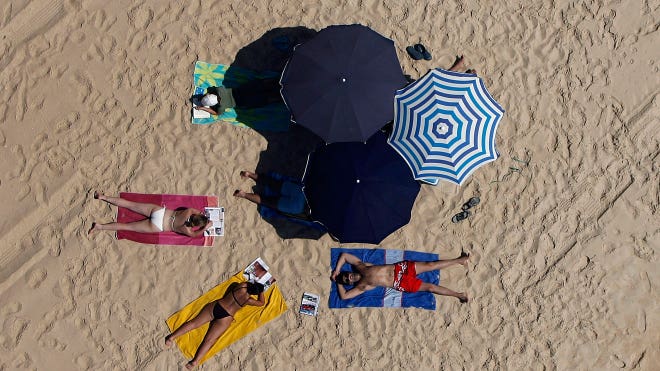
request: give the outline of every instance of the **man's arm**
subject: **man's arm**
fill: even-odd
[[[338,283],[337,282],[337,286],[339,297],[343,300],[345,300],[353,298],[365,292],[364,288],[360,286],[357,286],[347,291],[342,284]]]
[[[341,267],[346,263],[348,263],[354,266],[356,266],[362,263],[363,263],[360,259],[356,257],[356,256],[349,253],[341,253],[339,257],[335,268],[332,274],[332,280],[334,281],[336,277],[340,272],[341,271]]]

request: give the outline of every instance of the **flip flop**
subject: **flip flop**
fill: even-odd
[[[451,220],[452,220],[453,223],[457,223],[468,218],[470,216],[470,212],[468,210],[464,210],[454,215]]]
[[[423,59],[423,55],[420,51],[419,52],[415,46],[408,46],[406,49],[407,53],[409,54],[411,58],[415,60],[419,60]]]
[[[423,44],[417,44],[413,46],[422,56],[425,60],[431,60],[432,58],[431,54],[428,51]]]
[[[472,197],[462,206],[462,210],[466,211],[467,210],[479,204],[480,200],[480,198],[478,197]]]

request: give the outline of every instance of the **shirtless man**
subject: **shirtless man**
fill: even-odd
[[[227,289],[222,297],[205,305],[196,317],[185,323],[169,335],[165,337],[165,347],[168,348],[172,346],[175,339],[188,332],[210,322],[210,325],[193,359],[186,364],[186,368],[191,369],[198,365],[200,361],[207,353],[220,337],[229,327],[234,319],[234,315],[242,308],[247,305],[256,306],[263,306],[265,303],[263,292],[264,286],[258,283],[244,282],[243,283],[233,282]],[[256,295],[257,299],[252,298]]]
[[[404,261],[393,264],[381,265],[375,265],[362,261],[354,255],[347,253],[342,253],[332,274],[331,279],[337,283],[338,294],[342,300],[350,299],[376,287],[386,287],[405,292],[427,291],[437,295],[452,296],[458,298],[461,303],[466,303],[468,299],[467,294],[456,292],[445,287],[421,281],[416,275],[427,271],[443,269],[460,263],[466,267],[469,255],[465,253],[455,259],[426,262]],[[351,264],[356,272],[340,271],[345,262]],[[347,291],[343,285],[353,285],[354,287]]]
[[[193,208],[181,208],[173,210],[155,204],[134,202],[117,197],[106,196],[95,191],[94,198],[104,201],[116,206],[126,208],[145,216],[145,219],[129,223],[119,223],[115,222],[103,224],[98,224],[94,222],[88,233],[90,233],[100,230],[106,230],[113,231],[124,230],[145,233],[155,233],[171,231],[191,237],[197,237],[203,234],[205,230],[212,226],[213,222],[208,219],[201,211]]]

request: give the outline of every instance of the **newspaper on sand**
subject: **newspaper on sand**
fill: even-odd
[[[247,281],[260,283],[264,285],[264,292],[277,280],[269,273],[269,268],[260,257],[259,257],[246,267],[243,273],[244,276]]]
[[[212,226],[205,230],[204,235],[207,236],[224,236],[224,207],[205,207],[204,212],[207,217],[213,222]]]

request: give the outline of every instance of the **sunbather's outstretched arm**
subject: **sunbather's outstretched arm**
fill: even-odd
[[[357,286],[347,291],[341,283],[337,283],[337,287],[339,296],[342,300],[345,300],[353,298],[365,292],[365,288],[361,287],[362,286]]]
[[[341,253],[339,257],[336,265],[334,270],[332,274],[332,279],[335,280],[336,276],[340,273],[342,266],[346,263],[348,263],[352,265],[356,265],[362,263],[362,261],[354,255],[347,253],[343,252],[345,253]]]
[[[218,113],[214,110],[210,108],[203,106],[195,106],[194,109],[205,111],[213,115],[218,115]]]
[[[194,238],[197,237],[201,236],[205,231],[213,225],[213,221],[209,220],[206,225],[196,230],[194,230],[191,228],[186,228],[191,231],[184,233],[187,235]]]
[[[246,304],[253,306],[263,306],[265,303],[263,292],[261,292],[258,294],[258,298],[256,300],[251,297],[248,300]]]
[[[342,266],[346,263],[356,267],[363,266],[370,266],[374,264],[361,261],[358,257],[352,254],[343,252],[345,253],[341,253],[338,259],[337,264],[331,276],[332,280],[335,280],[336,276],[340,273]]]

